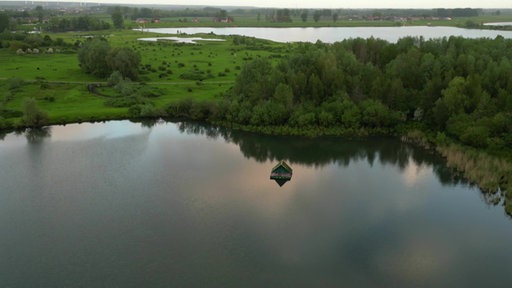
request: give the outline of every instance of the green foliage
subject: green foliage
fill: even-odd
[[[306,22],[308,17],[308,10],[304,10],[302,11],[300,17],[301,15],[301,20],[304,22]]]
[[[122,81],[124,80],[124,78],[122,74],[118,71],[116,69],[109,77],[107,83],[107,85],[113,87],[117,85]]]
[[[122,29],[124,26],[123,14],[121,10],[121,7],[117,6],[116,6],[111,14],[111,18],[113,23],[114,28],[118,29]]]
[[[135,104],[129,107],[129,113],[131,117],[144,118],[153,118],[157,117],[161,115],[161,113],[153,104],[149,103],[146,103],[142,104]]]
[[[198,69],[193,69],[191,70],[190,70],[181,74],[180,77],[182,79],[199,81],[214,77],[210,74],[205,72]]]
[[[11,78],[7,80],[9,81],[8,82],[9,90],[15,90],[21,88],[24,84],[25,86],[25,81],[23,79],[19,78]]]
[[[292,20],[289,9],[278,9],[275,13],[274,17],[274,21],[277,22],[292,22]]]
[[[360,104],[363,117],[362,122],[363,125],[371,128],[386,127],[392,127],[400,123],[402,117],[399,112],[390,110],[390,109],[379,101],[373,100],[366,100]]]
[[[123,77],[135,80],[138,78],[138,68],[140,64],[140,55],[132,50],[131,48],[118,48],[120,47],[111,48],[109,44],[105,39],[99,38],[95,38],[85,42],[78,52],[78,59],[81,67],[84,72],[91,74],[95,76],[104,78],[113,73],[113,71],[118,71]]]
[[[136,84],[134,83],[129,79],[123,79],[119,81],[118,82],[114,87],[120,96],[124,96],[124,97],[128,96],[132,96],[135,93],[136,89]]]
[[[109,107],[114,107],[118,108],[125,107],[131,107],[135,105],[141,104],[141,100],[137,97],[133,96],[123,96],[125,97],[114,98],[110,98],[105,101],[105,105]],[[132,114],[132,116],[136,116],[134,115]]]
[[[44,111],[38,108],[36,100],[33,98],[25,98],[24,104],[23,120],[26,126],[33,127],[39,127],[43,126],[47,124],[49,119],[47,112]]]
[[[461,136],[460,138],[462,142],[468,145],[479,148],[486,148],[488,144],[489,131],[486,127],[482,126],[472,126],[467,128]]]
[[[85,42],[78,52],[78,59],[81,67],[83,71],[89,74],[99,77],[105,77],[111,74],[112,72],[107,62],[107,58],[109,54],[110,50],[110,46],[108,42],[104,39],[99,38],[95,38]]]
[[[3,108],[1,103],[0,106],[0,117],[4,118],[2,119],[16,118],[21,117],[23,116],[23,112],[15,110],[8,109],[4,107]]]
[[[0,33],[5,31],[4,30],[10,29],[9,28],[10,18],[8,14],[4,12],[0,12]]]
[[[316,10],[315,12],[314,10],[313,18],[315,22],[317,22],[321,19],[322,13],[320,10]]]
[[[260,100],[268,100],[274,93],[274,88],[271,84],[276,79],[272,79],[272,73],[273,69],[270,61],[266,59],[257,59],[245,65],[238,77],[234,89],[234,93],[247,100],[254,103]]]
[[[46,27],[46,29],[52,32],[80,31],[91,31],[106,30],[111,28],[111,25],[109,23],[99,19],[99,18],[87,15],[82,16],[72,17],[54,17],[50,18],[49,22]]]
[[[111,48],[107,55],[106,61],[110,71],[118,71],[123,77],[132,79],[133,80],[137,80],[138,76],[138,68],[140,64],[141,59],[140,55],[129,48]]]
[[[441,143],[447,142],[448,137],[470,146],[481,148],[503,149],[510,146],[512,129],[509,119],[512,108],[512,87],[510,80],[512,76],[512,41],[499,38],[492,40],[471,40],[455,37],[429,41],[410,37],[399,40],[396,44],[374,39],[353,39],[333,44],[295,44],[288,54],[274,62],[264,59],[255,59],[243,67],[228,98],[230,104],[225,106],[224,120],[244,125],[261,126],[282,125],[296,127],[338,127],[347,130],[369,129],[375,131],[396,131],[397,127],[410,121],[438,131]]]

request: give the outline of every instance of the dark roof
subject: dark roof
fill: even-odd
[[[291,173],[293,172],[293,170],[285,161],[281,160],[273,169],[272,167],[272,171],[274,171],[280,167],[284,167],[283,168]]]

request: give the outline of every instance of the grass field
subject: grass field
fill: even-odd
[[[160,96],[144,100],[150,102],[158,109],[163,109],[174,101],[189,98],[200,101],[215,101],[218,95],[231,87],[245,62],[261,57],[278,56],[282,51],[284,45],[262,40],[252,47],[234,45],[231,37],[214,36],[226,40],[222,42],[201,41],[197,44],[181,44],[168,41],[149,42],[137,40],[142,37],[165,36],[127,30],[103,32],[96,35],[106,37],[111,46],[129,47],[141,54],[140,80],[143,86],[148,86],[157,91]],[[48,112],[50,123],[64,123],[125,118],[129,117],[128,108],[116,108],[105,104],[108,99],[88,92],[87,83],[97,83],[106,81],[84,73],[80,68],[76,52],[57,53],[53,54],[19,55],[9,49],[0,49],[0,60],[2,67],[0,74],[0,110],[18,111],[17,116],[3,117],[4,126],[15,127],[22,125],[20,114],[23,109],[24,98],[35,98],[40,108]],[[62,33],[49,35],[52,39],[63,38],[66,43],[73,43],[86,40],[93,33]],[[182,75],[188,73],[200,73],[207,78],[202,81],[182,79]],[[102,88],[105,94],[114,94],[106,90],[113,88]],[[201,35],[206,39],[212,35]]]

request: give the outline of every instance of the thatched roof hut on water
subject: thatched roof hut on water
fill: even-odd
[[[292,177],[293,169],[285,162],[281,160],[271,171],[270,178],[271,180],[275,180],[278,184],[279,186],[283,186],[286,182],[290,181]]]

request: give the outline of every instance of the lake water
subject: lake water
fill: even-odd
[[[493,22],[489,23],[486,23],[483,25],[488,26],[512,26],[512,22]]]
[[[180,28],[159,28],[145,29],[145,31],[164,34],[176,34],[177,32],[189,34],[204,33],[212,33],[216,35],[242,35],[280,42],[315,42],[319,40],[326,43],[331,43],[352,38],[368,38],[372,37],[386,40],[390,42],[395,42],[399,39],[409,36],[418,37],[422,36],[426,39],[439,38],[454,36],[461,36],[467,38],[494,38],[500,35],[506,38],[512,38],[512,31],[503,31],[479,29],[467,29],[452,27],[402,26],[404,27],[332,27],[310,28],[246,28],[242,27],[226,28],[196,27]]]
[[[512,282],[512,222],[501,207],[488,205],[482,193],[451,174],[438,157],[392,138],[353,139],[333,137],[317,139],[257,135],[186,123],[132,123],[128,121],[114,121],[103,123],[70,125],[18,134],[0,134],[0,207],[0,287],[503,287]],[[269,178],[270,170],[280,160],[285,160],[293,169],[293,178],[281,188]]]
[[[221,39],[202,38],[200,37],[150,37],[146,38],[140,38],[137,40],[144,41],[152,42],[163,41],[170,41],[178,43],[195,44],[197,45],[198,41],[202,41],[223,42],[227,40]]]

